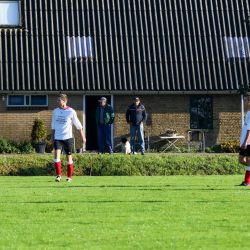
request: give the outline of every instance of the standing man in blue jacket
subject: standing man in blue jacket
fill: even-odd
[[[128,124],[129,122],[130,126],[130,133],[131,141],[130,139],[131,149],[131,153],[134,154],[135,150],[135,139],[136,131],[138,131],[138,133],[140,144],[140,150],[142,155],[146,154],[145,153],[144,138],[143,127],[143,123],[145,123],[147,119],[147,116],[145,108],[140,102],[140,99],[136,96],[133,100],[133,104],[131,104],[128,108],[126,114],[126,119]]]
[[[113,154],[112,144],[111,139],[111,126],[114,122],[115,116],[113,109],[111,105],[107,104],[107,100],[104,96],[99,100],[100,105],[97,107],[95,115],[95,119],[97,124],[98,132],[98,140],[100,152],[104,154],[104,138],[105,136],[107,146],[109,151],[109,154]]]

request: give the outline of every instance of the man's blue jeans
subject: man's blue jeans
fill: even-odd
[[[98,124],[98,138],[99,150],[102,152],[104,152],[104,135],[105,135],[107,147],[108,147],[109,152],[113,152],[112,148],[111,135],[111,125],[109,124]]]
[[[140,144],[140,151],[143,152],[145,151],[144,142],[144,141],[143,124],[135,126],[134,125],[130,125],[130,134],[131,140],[130,139],[131,148],[131,152],[135,152],[135,139],[136,131],[138,131],[139,140]]]

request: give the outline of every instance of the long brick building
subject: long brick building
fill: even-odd
[[[29,139],[34,119],[39,116],[44,122],[49,134],[53,109],[57,107],[56,99],[59,93],[66,93],[69,97],[68,105],[76,110],[80,119],[83,123],[87,140],[86,149],[97,149],[96,125],[93,117],[100,96],[107,97],[115,112],[116,116],[112,131],[114,146],[119,145],[121,137],[129,137],[129,128],[125,119],[125,113],[134,96],[139,96],[148,113],[148,119],[144,129],[150,132],[151,147],[159,147],[158,136],[169,128],[177,129],[180,135],[186,136],[182,143],[187,145],[187,131],[194,129],[204,130],[206,138],[206,147],[227,141],[239,139],[241,130],[241,102],[240,95],[236,93],[240,86],[249,83],[250,40],[248,23],[244,22],[250,15],[249,2],[245,0],[240,1],[222,0],[211,1],[207,0],[202,1],[184,0],[177,1],[157,0],[102,0],[81,0],[77,1],[63,0],[33,0],[0,1],[0,94],[2,98],[0,109],[0,118],[1,124],[0,137],[12,140],[22,140]],[[75,132],[77,147],[81,147],[75,130]]]

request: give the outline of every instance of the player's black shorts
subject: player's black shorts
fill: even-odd
[[[73,140],[71,137],[70,139],[62,140],[55,140],[54,144],[55,150],[59,149],[63,151],[66,155],[72,155],[72,146]]]
[[[247,145],[247,149],[240,149],[240,151],[239,155],[246,156],[250,156],[250,145]]]

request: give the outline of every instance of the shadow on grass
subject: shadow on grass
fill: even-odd
[[[0,202],[3,203],[7,203],[24,204],[41,204],[48,203],[52,204],[63,203],[159,203],[157,202],[164,203],[171,203],[171,201],[39,201],[35,202]]]
[[[53,204],[72,203],[174,203],[177,201],[161,201],[157,200],[159,201],[46,201],[28,202],[1,202],[2,204],[6,203],[19,204]],[[210,201],[185,201],[183,202],[196,203],[236,203],[232,201],[220,201],[212,200]],[[62,210],[57,210],[60,211]]]
[[[119,189],[114,189],[117,190],[131,190],[150,191],[185,191],[189,192],[198,191],[220,191],[231,190],[235,190],[234,186],[233,185],[231,189],[227,187],[228,188],[190,188],[189,190],[189,187],[195,187],[195,185],[190,185],[185,187],[188,187],[184,189],[182,188],[176,188],[177,185],[171,186],[167,185],[159,186],[151,186],[149,189],[147,184],[147,186],[123,186],[119,185],[103,186],[105,185],[97,186],[88,186],[84,185],[80,186],[70,186],[66,185],[62,186],[58,186],[61,184],[59,184],[55,186],[28,186],[16,187],[12,187],[14,190],[14,188],[18,189],[33,188],[35,189],[40,188],[45,188],[49,189],[54,188],[64,189],[69,188],[121,188]],[[246,189],[244,188],[239,190],[243,191],[244,190],[249,192],[250,188]],[[239,185],[234,185],[237,186]]]

